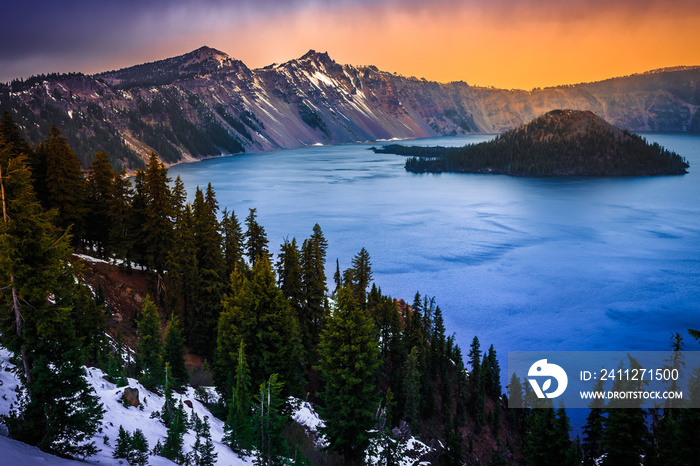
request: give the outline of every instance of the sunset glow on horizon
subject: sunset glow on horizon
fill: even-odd
[[[605,2],[594,0],[582,5],[572,2],[498,0],[493,2],[442,0],[426,3],[390,0],[376,3],[357,0],[338,3],[297,1],[285,2],[283,7],[270,1],[224,3],[214,0],[202,3],[149,1],[141,3],[126,1],[122,8],[107,5],[96,11],[91,3],[82,0],[72,3],[74,10],[54,11],[48,2],[45,21],[49,25],[51,14],[64,14],[64,20],[41,34],[42,18],[34,22],[35,36],[29,37],[33,26],[20,29],[21,23],[0,33],[0,82],[41,73],[78,71],[90,74],[182,54],[204,45],[214,47],[254,68],[298,58],[310,49],[325,51],[339,64],[375,65],[382,70],[439,82],[464,81],[472,85],[525,89],[600,80],[664,67],[700,65],[700,6],[687,0],[670,4],[653,0]],[[102,16],[111,18],[109,24],[98,23]]]

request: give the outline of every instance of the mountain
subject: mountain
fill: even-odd
[[[686,174],[688,165],[682,157],[655,144],[649,144],[642,137],[617,128],[591,112],[565,109],[551,111],[527,124],[498,136],[493,140],[461,147],[430,147],[391,145],[374,150],[378,152],[414,156],[406,161],[406,169],[415,172],[452,172],[505,174],[517,176],[629,176]]]
[[[555,108],[591,110],[616,126],[633,131],[679,131],[700,132],[700,67],[680,67],[597,82],[525,91],[475,87],[463,82],[440,83],[388,73],[373,66],[340,65],[326,54],[311,50],[300,58],[254,70],[214,48],[204,47],[180,56],[90,76],[77,73],[43,75],[0,85],[0,110],[9,110],[21,127],[25,137],[35,145],[46,137],[52,123],[62,130],[86,167],[96,151],[105,150],[116,168],[140,168],[152,150],[168,164],[210,156],[301,147],[318,143],[330,144],[469,133],[499,133],[519,126]]]

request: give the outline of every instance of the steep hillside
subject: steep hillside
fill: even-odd
[[[310,51],[301,58],[255,70],[215,49],[204,47],[184,55],[91,76],[79,74],[40,76],[0,86],[0,110],[10,110],[29,141],[36,144],[46,137],[51,123],[61,128],[86,167],[95,151],[105,149],[116,168],[139,168],[152,150],[168,164],[209,156],[300,147],[320,143],[327,144],[467,133],[498,133],[517,127],[557,107],[592,111],[618,127],[635,131],[700,131],[700,67],[680,67],[591,83],[526,91],[473,87],[464,82],[438,83],[395,75],[370,66],[340,65],[324,53]]]
[[[525,125],[505,133],[490,141],[458,148],[428,147],[391,145],[374,151],[415,156],[406,162],[406,169],[415,172],[446,172],[489,173],[521,176],[627,176],[684,174],[688,165],[682,157],[655,144],[649,144],[641,137],[615,127],[589,111],[563,110],[553,110]]]

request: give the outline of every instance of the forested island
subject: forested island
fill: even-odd
[[[685,174],[689,165],[683,157],[662,147],[657,143],[650,144],[642,137],[616,127],[589,111],[563,110],[553,110],[525,125],[497,136],[494,140],[460,147],[431,147],[391,145],[372,149],[378,153],[387,153],[409,156],[405,166],[407,171],[437,173],[441,172],[486,173],[528,177],[553,176],[636,176]]]

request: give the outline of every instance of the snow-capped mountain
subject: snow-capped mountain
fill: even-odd
[[[254,70],[242,62],[212,48],[204,47],[180,56],[90,76],[79,74],[40,76],[0,86],[0,109],[10,111],[32,144],[44,140],[52,123],[64,132],[86,167],[96,150],[105,150],[116,167],[133,168],[141,166],[152,150],[168,163],[227,153],[255,152],[320,144],[344,143],[465,133],[495,133],[514,128],[556,108],[590,110],[616,126],[632,130],[675,131],[700,131],[700,67],[681,67],[592,83],[526,91],[473,87],[464,82],[438,83],[381,71],[373,66],[339,65],[325,53],[310,51],[300,58]]]

